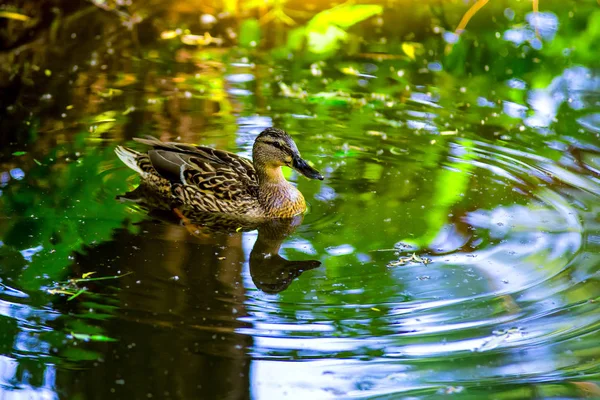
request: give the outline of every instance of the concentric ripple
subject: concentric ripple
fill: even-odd
[[[415,237],[399,241],[395,251],[382,252],[390,261],[416,252],[431,259],[430,263],[411,262],[382,269],[380,261],[355,259],[340,270],[311,272],[311,282],[303,286],[304,290],[286,294],[275,300],[259,292],[252,293],[247,301],[249,327],[238,329],[239,333],[254,336],[252,356],[263,361],[256,363],[256,374],[276,377],[278,385],[285,386],[281,379],[297,388],[308,386],[317,389],[327,374],[328,389],[321,395],[369,396],[394,393],[426,393],[450,391],[473,385],[499,385],[536,381],[541,384],[575,377],[580,380],[600,372],[595,360],[599,352],[592,345],[598,338],[600,323],[596,302],[600,292],[597,281],[598,249],[598,198],[600,183],[596,176],[581,176],[572,156],[566,151],[558,161],[506,147],[457,139],[441,167],[458,175],[467,173],[471,188],[462,200],[447,208],[451,216],[427,244]],[[498,203],[490,208],[479,200],[480,190],[495,190]],[[284,367],[269,359],[301,360],[309,363]],[[369,224],[353,227],[368,234]],[[296,379],[300,369],[303,382]],[[335,261],[335,254],[324,261]]]

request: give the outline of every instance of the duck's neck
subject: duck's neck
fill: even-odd
[[[306,206],[304,198],[299,190],[286,180],[280,166],[274,167],[265,167],[257,166],[256,170],[259,182],[259,200],[266,213],[271,217],[284,218],[289,218],[302,213],[306,210]]]
[[[259,164],[256,168],[256,171],[259,179],[259,183],[261,186],[266,184],[271,185],[290,185],[283,175],[282,168],[279,166],[275,167],[271,166],[263,166]]]

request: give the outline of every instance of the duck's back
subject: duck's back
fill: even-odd
[[[153,147],[147,154],[139,153],[122,147],[117,149],[117,154],[127,165],[139,172],[145,184],[156,188],[158,193],[175,202],[201,211],[259,217],[263,213],[258,200],[258,177],[251,161],[232,153],[207,147],[161,141],[154,139],[135,139],[134,140]]]

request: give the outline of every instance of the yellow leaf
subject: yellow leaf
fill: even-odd
[[[351,67],[343,67],[339,70],[343,73],[347,75],[352,75],[356,76],[358,73],[358,72],[355,68]]]
[[[455,131],[442,131],[441,130],[440,135],[454,135],[458,133],[458,130],[453,130]]]
[[[380,309],[373,307],[372,306],[371,310],[379,312],[382,311]]]
[[[89,272],[85,273],[82,275],[82,279],[84,279],[88,278],[92,275],[96,273],[95,271],[93,272]]]
[[[224,10],[228,13],[233,15],[237,15],[238,9],[238,1],[236,0],[224,0]]]
[[[161,39],[166,40],[174,38],[178,36],[179,34],[177,31],[173,30],[167,30],[169,31],[165,31],[161,32]]]
[[[61,294],[70,295],[70,296],[75,294],[75,293],[68,291],[60,289],[49,289],[48,292],[50,294]]]
[[[410,59],[415,60],[415,47],[413,44],[407,43],[403,43],[401,47],[403,51]]]
[[[5,18],[9,19],[22,21],[26,21],[30,19],[30,17],[26,15],[8,11],[0,11],[0,18]]]

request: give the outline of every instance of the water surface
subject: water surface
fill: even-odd
[[[173,6],[139,11],[145,18],[135,36],[118,18],[93,5],[69,15],[76,21],[57,30],[65,49],[28,77],[36,84],[20,86],[13,99],[3,93],[3,144],[0,162],[0,380],[3,399],[210,398],[218,399],[391,398],[579,398],[600,396],[599,372],[600,167],[600,78],[597,61],[585,51],[586,41],[599,14],[580,5],[558,3],[537,17],[524,4],[489,7],[448,56],[445,48],[455,40],[434,9],[422,8],[428,26],[413,33],[399,32],[393,8],[353,29],[359,45],[321,61],[304,52],[279,59],[280,46],[265,27],[263,48],[190,43],[168,32],[185,24],[194,33],[204,33],[194,14]],[[310,181],[292,171],[285,172],[309,200],[309,213],[292,225],[226,232],[191,232],[172,214],[150,212],[138,204],[116,199],[136,187],[140,180],[115,157],[114,147],[122,144],[142,150],[131,138],[143,135],[213,146],[249,156],[255,136],[270,125],[288,130],[304,156],[326,176],[324,182]],[[225,37],[230,20],[212,29],[213,37]],[[447,11],[449,19],[465,11]]]

